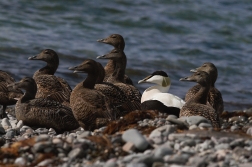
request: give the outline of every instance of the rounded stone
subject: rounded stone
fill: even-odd
[[[145,138],[138,130],[134,129],[128,129],[130,130],[125,131],[123,135],[122,134],[122,138],[124,141],[133,143],[138,150],[143,151],[147,148],[149,144],[147,140]]]
[[[23,157],[20,157],[16,158],[16,159],[14,163],[15,164],[19,166],[25,166],[27,162],[26,161]]]
[[[186,120],[189,125],[189,126],[194,125],[199,125],[201,123],[211,123],[209,120],[204,117],[200,116],[190,116],[189,118],[188,116]]]
[[[36,165],[39,166],[48,166],[54,162],[54,160],[50,159],[46,159],[42,161],[38,164]]]
[[[7,131],[6,135],[6,139],[11,139],[15,137],[16,133],[17,132],[13,129],[11,129]]]
[[[169,147],[165,146],[160,146],[162,147],[158,147],[155,151],[154,149],[154,156],[159,158],[163,158],[165,155],[169,155],[173,154],[173,149]]]
[[[11,124],[7,118],[6,118],[2,119],[2,120],[1,124],[4,129],[6,130],[10,128],[12,128]]]
[[[84,152],[82,148],[76,148],[72,150],[68,153],[68,156],[70,159],[81,158],[85,156]]]

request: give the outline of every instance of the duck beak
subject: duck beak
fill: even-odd
[[[77,68],[79,67],[77,66],[73,67],[69,67],[68,69],[70,70],[74,70],[73,73],[85,73],[83,71],[79,71]]]
[[[103,56],[99,56],[95,59],[107,59],[106,55],[101,55]]]
[[[105,43],[106,39],[98,39],[97,42],[100,42]]]
[[[146,82],[147,82],[147,80],[153,76],[150,75],[148,76],[143,79],[138,81],[138,84]]]
[[[31,56],[33,57],[29,57],[28,60],[36,60],[37,58],[37,56]]]
[[[194,69],[192,69],[189,71],[193,73],[197,72],[198,68]]]

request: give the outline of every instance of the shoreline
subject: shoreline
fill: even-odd
[[[8,113],[9,120],[5,119],[1,119],[0,138],[0,166],[75,166],[83,166],[130,167],[151,167],[166,166],[179,167],[185,166],[189,167],[218,166],[241,166],[252,165],[252,109],[248,109],[247,112],[224,112],[222,115],[222,125],[221,129],[213,129],[207,120],[201,117],[194,116],[182,119],[172,115],[163,114],[152,111],[133,111],[130,116],[126,116],[120,120],[110,123],[107,127],[103,127],[92,132],[83,130],[82,128],[69,132],[58,134],[52,129],[38,128],[33,129],[24,125],[9,114]]]

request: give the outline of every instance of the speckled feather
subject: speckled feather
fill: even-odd
[[[58,102],[45,99],[41,98],[37,98],[39,99],[35,99],[22,103],[18,101],[15,108],[16,114],[16,118],[19,120],[23,120],[24,124],[30,126],[40,126],[48,128],[54,128],[57,132],[61,132],[66,131],[77,129],[79,126],[78,122],[76,121],[70,108],[62,105]]]

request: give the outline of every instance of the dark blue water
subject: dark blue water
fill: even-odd
[[[94,58],[110,51],[113,47],[95,41],[117,32],[125,37],[126,45],[125,52],[128,58],[127,73],[133,80],[136,86],[142,91],[150,85],[146,84],[137,85],[137,81],[158,69],[166,71],[173,81],[170,92],[183,98],[188,89],[195,83],[179,82],[180,78],[190,75],[189,70],[197,67],[206,62],[213,62],[219,70],[219,75],[216,86],[222,93],[226,110],[244,109],[252,106],[252,80],[251,76],[252,66],[252,0],[215,0],[211,1],[199,0],[148,0],[119,0],[105,1],[101,0],[91,1],[65,1],[47,0],[41,1],[19,0],[0,0],[0,69],[10,72],[17,80],[25,76],[32,76],[36,70],[44,66],[44,62],[34,61],[28,61],[28,57],[38,54],[42,50],[48,48],[55,50],[60,56],[60,65],[56,74],[66,79],[73,87],[86,76],[73,74],[67,68],[79,64],[86,58]],[[107,60],[99,60],[104,66]]]

